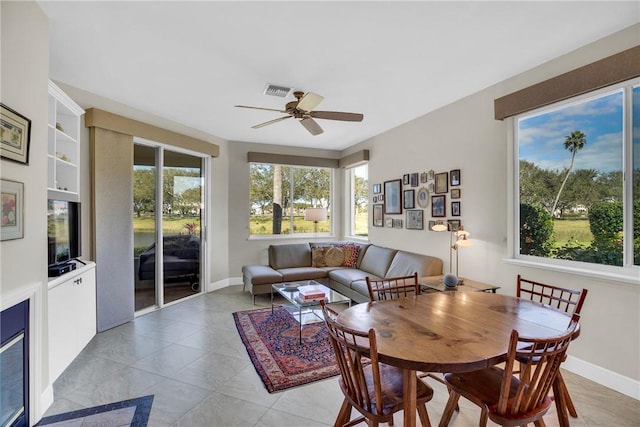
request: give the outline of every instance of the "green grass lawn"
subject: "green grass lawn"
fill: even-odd
[[[185,225],[189,223],[194,223],[198,224],[198,232],[200,229],[199,225],[201,220],[197,217],[163,217],[163,230],[165,234],[170,234],[189,233]],[[138,217],[134,216],[133,221],[133,226],[134,232],[151,232],[155,231],[155,219],[152,217]]]
[[[250,220],[250,233],[253,235],[267,235],[272,234],[272,215],[253,215]],[[313,222],[305,221],[303,215],[298,215],[294,217],[294,229],[295,233],[315,233],[315,226]],[[356,215],[356,227],[355,234],[365,236],[368,234],[368,217],[366,213]],[[330,217],[325,221],[318,222],[318,233],[328,233],[330,230]],[[282,221],[282,234],[290,234],[290,229],[288,217]]]
[[[590,245],[593,239],[593,236],[590,230],[589,221],[585,219],[574,219],[570,220],[554,220],[554,233],[555,247],[560,247],[570,242],[573,244],[577,243],[582,246],[586,246]]]

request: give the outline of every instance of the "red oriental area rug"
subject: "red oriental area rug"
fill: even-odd
[[[339,371],[324,321],[305,325],[302,329],[302,344],[299,343],[299,325],[292,315],[283,308],[274,308],[273,314],[270,308],[236,312],[233,315],[238,331],[257,372],[270,393],[281,391],[293,387],[338,375]]]

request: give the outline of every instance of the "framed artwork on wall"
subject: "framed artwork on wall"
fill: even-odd
[[[453,199],[457,199],[461,198],[461,190],[459,189],[451,189],[451,198]]]
[[[448,220],[449,231],[453,232],[457,231],[461,229],[461,221],[459,220]]]
[[[386,218],[384,219],[385,227],[390,228],[394,227],[393,226],[393,218]]]
[[[460,169],[450,170],[450,185],[453,186],[459,186],[461,182],[461,173]]]
[[[393,228],[399,228],[399,229],[403,228],[403,220],[401,219],[393,219]]]
[[[426,187],[423,187],[418,190],[417,199],[417,203],[421,208],[425,208],[428,206],[429,202],[429,192]]]
[[[31,124],[31,120],[3,104],[0,104],[0,132],[1,148],[0,153],[1,157],[24,164],[28,164]]]
[[[19,182],[11,181],[2,179],[1,182],[1,215],[0,240],[4,241],[7,240],[20,239],[24,237],[24,229],[23,225],[24,215],[24,184]]]
[[[384,215],[395,214],[402,214],[402,195],[401,188],[402,184],[400,179],[396,180],[384,181],[385,208],[384,211]]]
[[[374,205],[373,206],[373,226],[380,227],[384,226],[383,225],[383,205],[381,204],[376,204]]]
[[[405,190],[403,193],[403,205],[404,209],[411,209],[415,208],[415,191],[413,190]]]
[[[460,210],[460,204],[461,202],[457,201],[459,202],[451,202],[451,215],[454,216],[459,216],[461,215]]]
[[[411,187],[417,187],[419,183],[419,174],[417,173],[412,173],[410,176],[410,181]]]
[[[432,217],[446,217],[446,196],[442,195],[434,195],[431,200],[432,208]]]
[[[448,172],[442,172],[444,173],[439,173],[435,175],[435,191],[434,189],[435,194],[440,194],[447,193],[448,191]]]
[[[381,192],[381,184],[373,184],[373,194],[380,194]]]
[[[420,210],[406,210],[406,229],[423,230],[423,210],[419,209]]]
[[[409,185],[410,181],[410,175],[408,174],[404,174],[403,177],[403,185]]]

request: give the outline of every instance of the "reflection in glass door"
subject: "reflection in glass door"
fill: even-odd
[[[200,292],[202,231],[204,167],[202,158],[161,148],[136,144],[134,150],[134,213],[135,303],[136,312],[157,307]],[[162,247],[162,251],[156,251],[157,246]]]
[[[163,239],[164,302],[167,303],[200,292],[201,239],[203,200],[203,171],[201,158],[181,153],[164,150],[162,223]]]

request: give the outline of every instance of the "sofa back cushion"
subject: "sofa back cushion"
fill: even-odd
[[[381,278],[386,277],[386,273],[397,251],[397,250],[374,245],[370,245],[366,250],[358,268]]]
[[[269,265],[274,269],[278,269],[298,267],[311,267],[311,249],[308,243],[304,243],[278,244],[269,246]]]
[[[441,259],[435,257],[402,251],[397,251],[384,277],[395,277],[408,276],[417,273],[418,277],[440,275],[442,274],[443,263]]]

